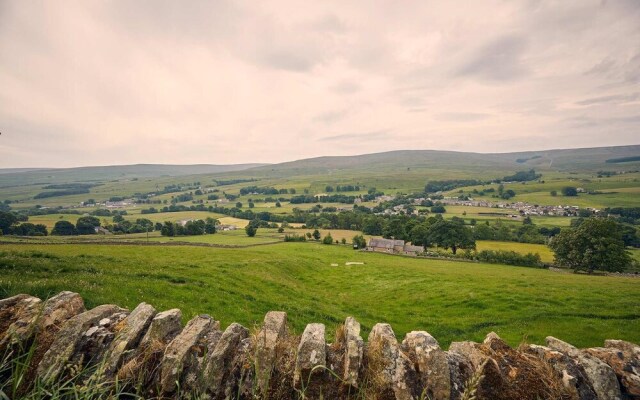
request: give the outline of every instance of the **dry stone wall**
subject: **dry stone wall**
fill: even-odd
[[[360,333],[360,324],[350,316],[336,333],[335,343],[327,343],[324,324],[310,323],[299,338],[288,330],[286,313],[278,311],[268,312],[262,325],[255,333],[235,322],[222,331],[220,323],[207,315],[198,315],[182,327],[180,309],[158,312],[150,305],[142,303],[131,311],[112,305],[102,305],[86,311],[81,297],[77,293],[63,292],[45,301],[25,294],[0,300],[0,354],[5,367],[15,359],[27,360],[18,390],[4,395],[17,398],[35,388],[70,381],[77,385],[99,385],[103,394],[134,393],[145,398],[266,399],[396,399],[401,400],[518,399],[609,400],[640,399],[640,346],[620,340],[606,340],[603,347],[579,349],[554,337],[547,337],[545,346],[525,344],[514,350],[493,332],[481,343],[456,341],[445,351],[433,336],[423,331],[411,331],[400,342],[389,324],[375,324],[365,342]],[[0,368],[0,389],[16,378],[10,368]]]

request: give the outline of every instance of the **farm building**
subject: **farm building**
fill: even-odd
[[[405,243],[405,240],[398,240],[378,238],[371,238],[368,243],[366,250],[370,251],[391,253],[398,254],[403,254],[414,255],[425,250],[420,246],[414,246],[409,242]]]

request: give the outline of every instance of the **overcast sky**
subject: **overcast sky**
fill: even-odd
[[[176,1],[72,1],[0,0],[0,167],[50,167],[142,163],[215,163],[276,162],[325,155],[349,155],[401,149],[437,149],[491,152],[633,144],[640,144],[640,0],[482,1]]]

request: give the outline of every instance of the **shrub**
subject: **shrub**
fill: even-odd
[[[328,234],[323,238],[322,243],[325,244],[329,245],[333,244],[333,239],[331,235],[332,234]]]
[[[523,255],[514,251],[496,250],[498,251],[490,250],[484,250],[476,253],[476,259],[483,262],[504,264],[511,265],[533,267],[543,267],[539,253],[528,253]]]
[[[287,242],[304,242],[306,241],[306,237],[304,235],[292,234],[291,235],[287,234],[286,236],[285,234],[284,241]]]
[[[366,246],[366,241],[363,235],[357,235],[352,238],[352,242],[354,249],[364,249]]]

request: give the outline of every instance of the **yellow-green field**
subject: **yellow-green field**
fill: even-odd
[[[553,253],[548,246],[540,244],[534,244],[513,242],[497,241],[481,241],[476,242],[477,251],[488,250],[494,250],[513,251],[521,254],[536,253],[540,255],[542,261],[546,263],[552,263],[554,258]]]

